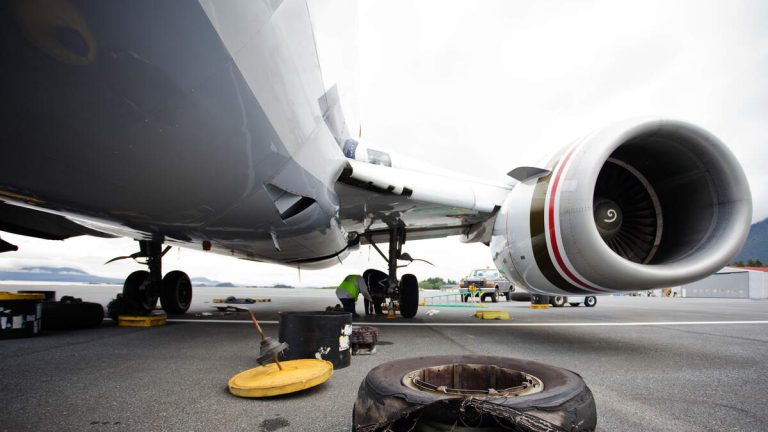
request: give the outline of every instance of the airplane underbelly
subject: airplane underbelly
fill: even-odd
[[[283,261],[330,254],[345,244],[344,233],[331,229],[337,208],[331,186],[344,160],[332,137],[325,131],[318,107],[308,106],[281,116],[281,107],[264,106],[279,97],[292,100],[295,108],[308,102],[307,88],[283,85],[287,78],[274,75],[275,84],[254,72],[254,60],[287,77],[297,72],[302,59],[286,62],[284,56],[244,57],[242,51],[234,52],[229,42],[233,33],[222,35],[222,29],[229,28],[226,13],[211,17],[210,4],[143,1],[72,2],[59,0],[39,10],[22,2],[0,5],[0,41],[6,67],[0,68],[4,119],[0,124],[3,156],[0,160],[0,199],[70,215],[151,235],[161,234],[182,244],[214,239],[219,246],[246,258]],[[281,188],[314,201],[314,218],[299,224],[282,217],[265,188],[289,168],[293,181],[281,181]],[[252,21],[253,28],[269,29],[280,23],[269,9]],[[290,55],[291,40],[274,39],[273,43]],[[251,28],[242,28],[243,44],[254,38]],[[296,161],[296,154],[314,162],[312,168]],[[278,93],[301,91],[300,95]],[[300,131],[289,129],[301,123]]]

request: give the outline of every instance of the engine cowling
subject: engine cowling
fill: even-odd
[[[743,170],[731,152],[713,135],[694,125],[678,121],[653,119],[620,122],[586,137],[560,151],[545,167],[551,171],[548,175],[515,185],[496,218],[491,245],[494,262],[511,279],[537,292],[555,294],[586,294],[639,290],[680,285],[708,276],[721,268],[740,251],[748,233],[752,212],[751,195]]]

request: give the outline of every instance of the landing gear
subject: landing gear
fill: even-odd
[[[374,311],[371,311],[377,315],[383,315],[382,306],[386,299],[389,284],[388,281],[388,275],[381,271],[374,269],[368,269],[362,275],[373,301],[372,307]],[[370,311],[367,300],[365,300],[366,306],[366,314],[370,314]]]
[[[162,307],[168,314],[183,314],[190,308],[192,297],[192,286],[191,281],[187,274],[181,271],[171,271],[163,277],[160,299]]]
[[[140,311],[150,311],[156,308],[158,296],[151,287],[150,272],[143,270],[132,272],[126,279],[123,286],[123,297],[130,307],[135,308]]]
[[[400,310],[401,315],[405,318],[413,318],[416,314],[418,310],[418,299],[419,295],[417,278],[412,274],[404,274],[400,282],[399,292]]]
[[[117,313],[145,315],[154,310],[159,298],[162,308],[169,314],[183,314],[190,308],[192,296],[192,287],[190,279],[183,271],[172,271],[162,278],[162,258],[171,246],[162,249],[162,241],[139,240],[140,251],[130,256],[119,257],[107,262],[111,262],[120,259],[131,258],[135,259],[144,258],[143,264],[147,265],[148,270],[141,270],[131,273],[124,282],[122,297],[122,304],[115,306],[120,309]]]
[[[404,223],[399,220],[388,221],[389,233],[389,248],[387,256],[379,249],[369,235],[368,240],[375,249],[388,262],[388,267],[386,295],[390,300],[390,311],[394,306],[394,299],[399,299],[400,314],[405,318],[411,318],[415,316],[418,310],[419,303],[418,280],[414,275],[410,274],[403,275],[402,279],[398,281],[397,273],[397,269],[404,266],[398,266],[397,261],[402,260],[414,261],[408,254],[402,253],[402,246],[405,242],[406,233]]]

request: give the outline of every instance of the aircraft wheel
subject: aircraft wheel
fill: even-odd
[[[411,318],[415,316],[418,310],[419,291],[418,290],[418,279],[412,274],[406,274],[402,276],[400,283],[400,313],[403,318]]]
[[[597,304],[597,300],[595,296],[589,296],[585,298],[585,302],[584,303],[586,307],[593,307]]]
[[[582,303],[576,302],[570,302],[569,305],[573,307],[577,307]]]
[[[126,311],[128,313],[146,313],[152,310],[156,307],[158,299],[157,295],[152,292],[150,280],[150,272],[143,270],[132,272],[125,280],[123,288],[123,297],[128,304]]]
[[[362,275],[368,289],[368,290],[372,297],[377,296],[382,297],[386,297],[388,294],[389,279],[387,273],[374,269],[367,269]]]
[[[551,299],[551,305],[554,307],[563,307],[566,302],[566,301],[565,297],[561,296],[552,296]]]
[[[192,297],[192,286],[191,281],[187,274],[181,271],[171,271],[163,277],[162,282],[161,298],[160,298],[163,309],[169,314],[183,314],[190,308]]]
[[[597,421],[595,401],[591,391],[579,375],[565,369],[533,361],[504,357],[478,355],[411,357],[384,363],[371,370],[361,382],[354,407],[352,431],[391,430],[395,431],[418,430],[536,430],[584,432],[595,430]],[[518,397],[473,397],[478,390],[489,390],[497,385],[490,380],[501,376],[501,371],[508,373],[507,378],[524,374],[533,382],[540,383],[539,388]],[[445,383],[457,392],[463,392],[462,397],[418,387],[412,383],[419,374],[421,380],[440,385]],[[445,372],[451,373],[454,377],[447,377]]]

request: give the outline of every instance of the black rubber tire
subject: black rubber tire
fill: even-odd
[[[597,303],[597,298],[594,296],[588,296],[587,298],[586,296],[584,303],[586,307],[594,307]]]
[[[373,307],[374,308],[374,312],[378,315],[384,315],[382,308],[382,304],[385,302],[386,298],[384,297],[380,297],[374,296],[373,298],[374,302]]]
[[[573,307],[577,307],[582,303],[576,302],[570,302],[569,305]]]
[[[519,301],[530,302],[531,300],[531,296],[529,293],[523,292],[517,292],[513,293],[510,293],[509,298],[513,301]]]
[[[497,303],[498,301],[499,294],[498,287],[496,287],[495,290],[495,292],[490,295],[493,303]]]
[[[57,330],[80,329],[95,327],[101,324],[105,316],[104,309],[101,304],[89,302],[50,302],[41,302],[41,326],[42,330]]]
[[[192,299],[192,286],[191,281],[188,275],[181,271],[171,271],[164,276],[162,280],[162,286],[160,299],[163,310],[168,314],[185,314],[191,305]]]
[[[399,301],[400,307],[400,313],[403,318],[413,318],[416,314],[418,310],[419,291],[418,290],[418,281],[415,275],[411,274],[406,274],[402,276],[400,283],[400,297]]]
[[[382,271],[374,269],[367,269],[362,275],[365,282],[372,297],[377,296],[382,297],[382,298],[387,296],[388,280],[388,275]]]
[[[151,292],[149,283],[150,275],[148,271],[142,270],[132,272],[126,279],[123,288],[123,297],[127,303],[137,308],[136,313],[146,313],[154,309],[157,305],[158,297]]]
[[[566,302],[566,298],[562,296],[551,296],[550,299],[550,304],[554,307],[560,307],[564,306]]]
[[[528,416],[537,417],[555,425],[566,431],[594,431],[597,423],[595,402],[591,391],[579,375],[567,370],[542,363],[513,358],[477,355],[421,357],[397,360],[380,365],[370,371],[361,384],[353,411],[353,431],[403,431],[411,429],[426,406],[443,407],[444,412],[455,406],[454,413],[459,411],[457,406],[465,399],[412,389],[402,384],[403,377],[409,372],[427,367],[458,363],[469,364],[489,364],[526,372],[542,380],[544,391],[526,396],[487,398],[483,399],[498,408],[523,412]],[[518,430],[534,430],[528,428]]]

